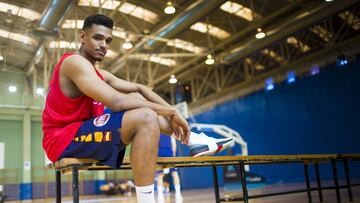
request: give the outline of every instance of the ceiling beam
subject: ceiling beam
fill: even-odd
[[[155,37],[151,39],[147,38],[143,38],[140,42],[136,44],[132,50],[123,55],[117,60],[111,64],[110,72],[115,73],[123,67],[125,66],[126,60],[130,55],[137,52],[146,46],[146,48],[151,49],[155,49],[163,42],[161,42],[155,38],[171,38],[175,36],[186,29],[195,22],[205,16],[211,11],[217,8],[227,0],[216,0],[211,1],[201,0],[197,0],[182,12],[176,16],[170,21],[157,30],[152,34]]]
[[[237,45],[235,49],[228,49],[222,52],[217,54],[224,56],[224,60],[228,63],[232,63],[254,52],[266,47],[279,40],[297,32],[319,22],[320,21],[326,18],[342,11],[354,5],[359,1],[356,0],[345,0],[341,1],[335,1],[330,3],[326,2],[318,4],[315,6],[312,4],[311,8],[306,8],[302,11],[285,20],[270,30],[268,34],[265,38],[258,40],[249,40],[238,43],[242,45]],[[204,63],[197,63],[198,59],[196,60],[191,60],[183,65],[161,76],[154,80],[155,89],[159,89],[163,88],[167,84],[166,80],[167,81],[171,74],[175,74],[179,78],[184,77],[197,69],[204,67]],[[188,68],[191,64],[193,68]],[[185,70],[184,73],[180,71]]]
[[[299,75],[303,74],[309,71],[309,70],[313,64],[319,64],[323,66],[328,65],[330,59],[336,59],[339,54],[338,50],[342,50],[345,52],[353,50],[358,50],[352,54],[358,54],[360,45],[360,35],[352,38],[321,50],[311,55],[301,58],[290,63],[274,69],[266,73],[251,78],[251,79],[243,81],[231,86],[224,89],[220,92],[216,92],[206,97],[202,98],[197,101],[190,104],[189,106],[192,111],[192,113],[197,114],[205,111],[217,105],[236,98],[247,95],[253,92],[258,91],[264,88],[264,82],[266,78],[273,77],[276,82],[280,82],[285,79],[286,73],[290,68],[295,71]]]
[[[295,1],[279,9],[275,12],[268,16],[252,23],[250,25],[243,29],[239,32],[233,35],[229,38],[218,44],[213,48],[214,52],[217,52],[222,50],[227,46],[231,45],[232,44],[242,37],[255,30],[258,28],[270,23],[277,18],[291,11],[302,4],[308,0],[298,0],[300,1]],[[154,80],[155,88],[159,84],[165,81],[167,81],[170,76],[170,75],[175,74],[184,70],[188,70],[188,67],[193,66],[198,63],[200,59],[204,60],[204,57],[195,57],[195,58],[177,67],[171,71],[165,74],[158,77]],[[197,66],[201,66],[203,65],[199,65]],[[306,10],[303,11],[306,12]]]
[[[43,54],[44,45],[46,41],[46,37],[52,36],[56,33],[55,28],[61,24],[64,19],[66,15],[71,9],[75,1],[69,0],[51,0],[48,4],[40,19],[38,23],[38,28],[34,29],[34,34],[39,36],[40,40],[35,53],[31,60],[28,64],[26,70],[28,76],[34,71],[35,66],[33,65],[39,62]]]
[[[139,54],[133,54],[129,56],[129,59],[142,59],[147,58],[153,56],[157,57],[172,58],[181,58],[188,57],[201,56],[205,56],[208,54],[206,53],[150,53],[146,54],[142,53],[137,53]]]
[[[270,45],[274,42],[289,36],[293,34],[309,27],[316,23],[321,21],[328,17],[340,12],[352,6],[358,2],[358,0],[341,0],[343,1],[325,2],[314,8],[310,8],[307,12],[299,14],[292,18],[288,19],[284,22],[277,26],[267,31],[267,36],[264,38],[259,40],[254,38],[250,41],[243,45],[235,48],[231,50],[229,54],[224,57],[224,61],[227,63],[231,63],[236,61],[254,52],[264,48]]]

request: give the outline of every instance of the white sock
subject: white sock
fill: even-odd
[[[181,197],[181,186],[179,185],[174,185],[175,190],[176,194],[176,195],[180,195]]]
[[[163,193],[164,187],[162,186],[157,186],[157,189],[158,195],[163,195]]]
[[[135,186],[136,194],[137,198],[137,202],[140,203],[155,203],[154,188],[154,184],[146,186]]]

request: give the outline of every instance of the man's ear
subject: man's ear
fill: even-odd
[[[85,35],[86,35],[85,31],[81,30],[83,31],[80,31],[80,40],[81,44],[84,44],[85,42]]]

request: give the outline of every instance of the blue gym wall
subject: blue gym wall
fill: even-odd
[[[360,153],[360,59],[341,67],[330,65],[326,68],[322,69],[320,74],[299,79],[295,83],[289,84],[285,82],[276,85],[273,91],[260,91],[244,97],[219,105],[208,111],[195,116],[197,123],[203,123],[224,124],[239,132],[248,145],[249,155],[268,155],[338,153]],[[303,166],[298,164],[278,164],[274,165],[251,165],[251,172],[261,175],[266,177],[268,183],[294,182],[303,181]],[[183,188],[199,188],[212,186],[212,172],[210,167],[205,170],[188,168],[180,171]],[[331,179],[332,175],[329,163],[320,165],[322,179]],[[350,172],[353,177],[360,177],[360,162],[350,164]],[[186,147],[180,146],[180,155],[189,155]],[[343,165],[338,163],[340,177],[343,177]],[[235,146],[235,152],[240,153],[240,146]],[[314,168],[310,167],[312,179],[314,175]],[[220,167],[219,175],[222,180],[222,171]],[[220,180],[221,186],[224,181]]]

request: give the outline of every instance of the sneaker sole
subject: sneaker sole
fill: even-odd
[[[214,153],[215,152],[206,151],[204,152],[199,153],[191,156],[193,157],[197,157],[204,156],[213,155]]]
[[[202,156],[213,155],[217,150],[216,151],[212,151],[206,150],[207,151],[202,151],[196,154],[193,154],[192,157],[198,157]]]
[[[230,139],[226,141],[222,141],[221,143],[216,143],[218,147],[218,149],[214,151],[210,151],[208,150],[202,151],[192,155],[192,157],[208,156],[213,155],[222,151],[226,149],[229,145],[233,143],[233,141],[234,140]]]
[[[217,143],[218,147],[217,151],[213,154],[215,154],[220,152],[226,149],[227,149],[228,146],[234,142],[232,139],[228,139],[230,140],[223,142],[225,143]]]

